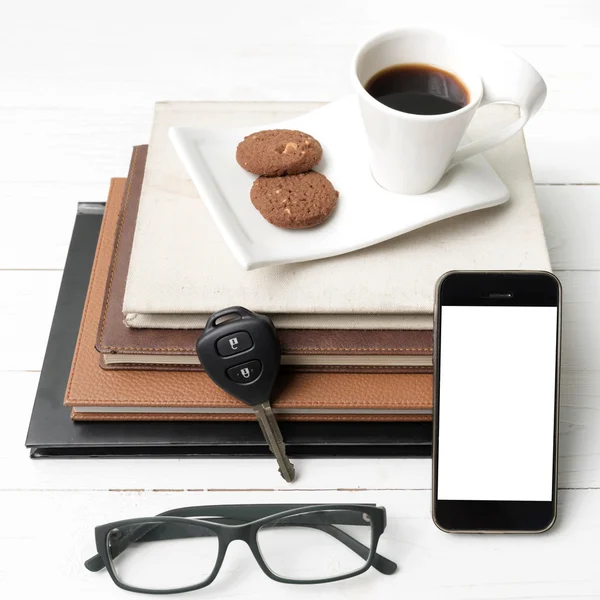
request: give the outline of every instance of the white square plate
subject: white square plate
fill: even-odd
[[[372,245],[440,220],[503,203],[509,196],[507,188],[489,164],[480,156],[464,161],[449,171],[431,192],[417,196],[402,195],[389,192],[380,187],[371,176],[367,142],[356,98],[350,96],[296,118],[269,125],[268,129],[299,129],[318,139],[323,148],[323,159],[316,169],[329,179],[340,194],[335,212],[322,224],[311,229],[289,230],[278,228],[268,223],[250,202],[250,188],[256,176],[244,171],[235,161],[236,147],[245,136],[262,128],[252,127],[213,130],[182,127],[171,127],[169,133],[172,143],[220,232],[237,260],[247,270],[270,265],[299,262],[339,255]]]

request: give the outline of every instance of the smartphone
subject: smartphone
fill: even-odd
[[[550,529],[556,518],[561,320],[561,285],[552,273],[537,271],[499,272],[456,271],[445,274],[437,284],[434,322],[433,500],[432,514],[435,525],[445,532],[540,532]]]

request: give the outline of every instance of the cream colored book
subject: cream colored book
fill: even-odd
[[[272,103],[197,103],[167,102],[156,106],[123,307],[127,325],[136,328],[202,328],[209,313],[230,305],[241,305],[271,315],[277,327],[294,328],[379,329],[431,329],[436,279],[449,270],[476,269],[481,270],[550,269],[550,265],[525,144],[522,133],[485,156],[509,189],[510,199],[506,204],[445,220],[366,249],[327,259],[244,271],[232,256],[167,137],[170,126],[227,127],[254,124],[258,127],[311,110],[315,105]],[[473,139],[498,129],[518,117],[517,107],[496,105],[477,114],[468,133]]]

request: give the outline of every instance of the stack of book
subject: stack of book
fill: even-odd
[[[269,315],[277,326],[282,347],[282,373],[272,401],[279,418],[301,420],[431,420],[432,386],[433,301],[435,281],[446,271],[456,269],[550,269],[524,142],[521,134],[487,157],[509,189],[512,197],[506,205],[450,219],[361,251],[322,260],[246,271],[236,264],[168,140],[168,127],[226,123],[277,118],[272,105],[260,112],[256,105],[231,106],[225,109],[202,103],[158,103],[150,144],[134,148],[128,179],[112,180],[65,399],[74,420],[253,419],[253,411],[217,388],[203,371],[195,352],[195,344],[210,313],[235,304]],[[498,107],[487,117],[497,123],[514,118],[512,107]]]

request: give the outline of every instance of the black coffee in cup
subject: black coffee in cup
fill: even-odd
[[[370,78],[365,87],[366,91],[373,97],[383,104],[391,108],[402,112],[423,115],[433,115],[451,113],[469,104],[469,92],[463,83],[454,75],[441,69],[425,64],[399,64],[383,69]]]

